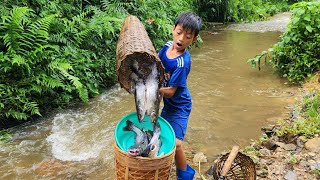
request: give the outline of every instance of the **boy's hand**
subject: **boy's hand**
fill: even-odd
[[[158,96],[160,103],[162,101],[163,97],[164,94],[160,91],[159,92],[159,98]]]

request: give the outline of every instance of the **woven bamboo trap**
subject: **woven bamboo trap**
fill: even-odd
[[[117,60],[117,71],[118,81],[122,87],[130,93],[131,93],[131,81],[130,76],[132,72],[131,68],[134,60],[138,61],[139,67],[143,73],[145,77],[151,72],[149,67],[153,64],[156,63],[158,71],[160,74],[160,78],[159,83],[161,84],[163,80],[164,74],[164,68],[152,43],[143,25],[138,18],[132,15],[128,15],[123,24],[119,37],[117,44],[116,56]]]
[[[234,146],[230,153],[223,155],[216,160],[214,164],[214,175],[213,173],[214,179],[237,180],[255,180],[256,178],[256,172],[255,165],[252,159],[244,154],[240,152],[238,152],[239,148],[238,146]]]
[[[169,179],[175,154],[175,148],[169,153],[163,156],[158,157],[154,158],[142,157],[134,157],[130,156],[119,148],[115,142],[114,144],[114,155],[115,160],[116,176],[118,180],[167,180]]]

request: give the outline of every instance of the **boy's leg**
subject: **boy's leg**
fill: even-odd
[[[180,139],[176,139],[176,146],[175,161],[176,167],[182,170],[186,170],[187,166],[186,157],[183,149],[182,142]]]
[[[185,154],[182,147],[182,141],[178,139],[176,139],[176,152],[175,156],[176,172],[177,180],[193,180],[195,174],[195,170],[189,165],[187,163]]]
[[[188,169],[187,168],[187,162],[186,155],[184,153],[182,145],[182,141],[180,139],[176,139],[176,153],[174,158],[176,163],[177,168],[184,170]]]

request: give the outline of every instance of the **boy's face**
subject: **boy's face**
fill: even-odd
[[[195,37],[195,32],[190,29],[187,30],[183,28],[179,23],[177,26],[173,27],[172,34],[173,32],[173,48],[176,49],[178,50],[176,51],[183,51],[190,45],[197,40],[197,37]]]

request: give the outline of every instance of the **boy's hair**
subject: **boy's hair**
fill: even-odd
[[[175,28],[178,24],[182,25],[182,27],[188,30],[189,29],[191,29],[193,33],[194,31],[195,33],[195,38],[198,35],[201,28],[202,24],[201,18],[197,15],[191,12],[184,12],[180,14],[179,15],[176,19],[175,24]]]

